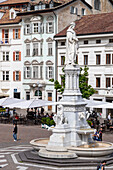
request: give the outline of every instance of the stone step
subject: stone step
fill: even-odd
[[[27,151],[19,153],[19,156],[22,161],[25,162],[40,164],[51,166],[62,167],[90,167],[88,166],[92,167],[96,167],[98,163],[99,164],[102,160],[106,160],[107,161],[107,165],[109,165],[113,164],[113,157],[102,158],[96,159],[90,159],[86,158],[88,159],[84,158],[86,159],[80,158],[82,159],[77,158],[67,159],[55,159],[43,158],[39,156],[37,156],[39,155],[35,153],[35,155],[33,152],[29,151]]]

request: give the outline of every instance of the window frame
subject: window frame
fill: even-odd
[[[48,56],[53,56],[53,43],[52,42],[48,42]]]
[[[7,51],[3,51],[2,56],[3,61],[7,61],[9,61],[9,52]],[[7,59],[7,55],[8,55],[8,60]],[[8,54],[7,54],[7,53],[8,53]]]
[[[9,81],[9,71],[2,71],[2,81]]]

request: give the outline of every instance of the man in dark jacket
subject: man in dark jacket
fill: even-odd
[[[17,142],[17,124],[14,124],[13,137],[15,142],[16,140]]]

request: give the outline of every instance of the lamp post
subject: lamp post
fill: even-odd
[[[38,81],[37,83],[38,87],[38,100],[39,98],[39,90],[42,86],[42,83],[41,85]]]

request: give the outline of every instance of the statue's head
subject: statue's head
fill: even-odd
[[[76,24],[74,23],[76,22],[71,22],[70,25],[71,28],[74,28]]]

